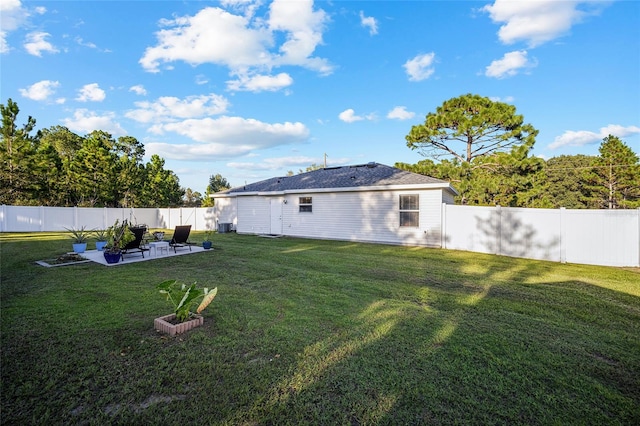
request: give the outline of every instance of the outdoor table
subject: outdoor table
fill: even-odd
[[[157,257],[157,253],[159,249],[161,251],[159,252],[165,251],[168,256],[169,245],[169,241],[153,241],[155,242],[150,242],[149,245],[153,250],[153,255]]]

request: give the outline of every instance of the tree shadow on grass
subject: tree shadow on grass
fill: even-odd
[[[46,297],[24,317],[7,319],[3,311],[3,421],[47,418],[53,423],[78,421],[131,424],[174,423],[278,424],[573,423],[633,423],[638,417],[640,306],[638,297],[565,277],[559,282],[546,276],[564,265],[482,255],[470,261],[468,254],[436,250],[286,241],[230,245],[211,264],[192,257],[183,262],[168,263],[138,276],[131,270],[104,271],[78,266],[86,281],[74,279],[67,286],[68,271],[52,271],[34,289]],[[149,319],[155,309],[149,285],[164,278],[166,273],[189,282],[206,277],[223,288],[202,329],[169,341],[154,334]],[[93,322],[95,329],[85,330],[78,319],[72,329],[52,331],[50,323],[60,311],[70,317],[97,312],[103,320]],[[4,298],[1,303],[16,315],[27,302]],[[4,327],[17,323],[28,333],[21,337]],[[318,257],[336,256],[337,262],[319,262]],[[114,287],[96,285],[105,279],[119,284]],[[257,255],[268,247],[269,257]],[[137,302],[123,310],[126,300]],[[160,401],[140,411],[150,401]],[[71,308],[80,300],[84,307]],[[16,290],[25,284],[12,283]]]
[[[484,270],[481,265],[457,264],[465,272],[459,281],[452,281],[445,271],[424,271],[424,276],[414,282],[413,297],[401,299],[393,297],[368,298],[359,306],[354,328],[332,334],[303,348],[291,374],[283,378],[256,402],[248,412],[237,411],[231,421],[252,421],[277,423],[278,419],[313,424],[339,424],[522,423],[531,424],[568,423],[601,424],[613,420],[627,423],[640,419],[640,344],[637,338],[640,328],[640,302],[638,297],[598,287],[582,281],[546,282],[541,279],[547,268],[546,264],[505,259]]]

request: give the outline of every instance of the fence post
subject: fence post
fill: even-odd
[[[497,240],[496,245],[496,254],[501,255],[502,253],[502,209],[500,205],[496,205],[495,207],[495,211],[497,216],[496,233]]]
[[[41,232],[45,231],[45,207],[43,206],[39,206],[40,225],[40,230]]]
[[[566,246],[567,242],[566,233],[566,207],[560,207],[560,263],[566,263]]]
[[[441,230],[440,235],[441,240],[440,247],[446,249],[446,234],[445,236],[446,228],[446,219],[447,205],[446,203],[442,203],[441,214]]]
[[[8,228],[8,226],[6,223],[7,219],[8,221],[7,210],[7,206],[3,204],[1,207],[0,228],[0,232],[7,232]]]

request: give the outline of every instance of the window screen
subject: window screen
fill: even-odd
[[[299,197],[299,212],[312,212],[312,197]]]
[[[419,195],[400,195],[399,202],[399,221],[400,227],[419,227]]]

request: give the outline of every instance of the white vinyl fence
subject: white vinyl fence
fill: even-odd
[[[595,210],[539,209],[443,205],[443,222],[442,248],[497,254],[508,256],[564,262],[610,266],[640,266],[640,209],[632,210]]]
[[[34,207],[1,205],[0,210],[0,232],[22,232],[65,231],[66,229],[86,227],[86,229],[105,229],[113,224],[117,220],[126,220],[133,224],[144,224],[151,228],[172,229],[179,225],[192,225],[192,230],[199,230],[216,229],[217,225],[214,218],[213,208],[93,208],[71,207]]]
[[[442,204],[442,248],[495,254],[516,257],[574,263],[624,267],[640,267],[640,210],[592,210],[538,209],[464,206]],[[117,219],[125,219],[134,224],[145,224],[151,228],[172,229],[178,225],[191,224],[193,230],[217,229],[217,219],[212,208],[126,208],[30,207],[2,205],[0,209],[0,232],[19,232],[64,231],[68,228],[79,228],[84,226],[88,229],[107,228]]]

